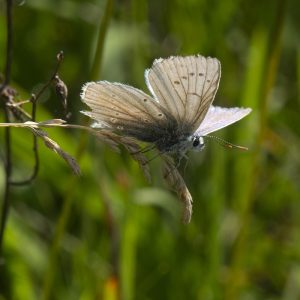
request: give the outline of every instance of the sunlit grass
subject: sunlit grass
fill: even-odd
[[[21,90],[22,97],[29,97],[34,86],[47,80],[53,58],[59,50],[65,50],[65,61],[60,70],[69,89],[69,106],[73,113],[71,123],[86,123],[78,112],[84,109],[79,97],[80,85],[89,80],[107,79],[131,84],[146,91],[142,70],[150,67],[153,58],[198,53],[208,56],[217,56],[222,64],[221,86],[216,99],[217,105],[250,107],[254,110],[247,118],[216,135],[235,143],[250,147],[248,152],[225,149],[210,142],[202,153],[190,154],[186,169],[182,172],[194,198],[192,222],[188,225],[180,224],[180,207],[175,194],[168,190],[162,179],[159,158],[151,163],[152,183],[147,183],[140,168],[123,149],[118,154],[86,133],[65,129],[52,129],[47,132],[68,152],[77,157],[83,173],[76,179],[58,156],[40,144],[41,164],[39,176],[31,185],[13,189],[11,197],[12,208],[5,234],[3,257],[0,267],[0,299],[7,299],[227,299],[299,299],[300,225],[299,155],[300,51],[293,35],[296,29],[295,13],[285,6],[285,1],[267,2],[225,1],[219,4],[202,1],[138,1],[116,2],[105,13],[105,5],[114,2],[61,1],[61,5],[69,5],[70,11],[63,13],[55,11],[52,1],[42,0],[15,7],[15,52],[12,78],[14,86]],[[31,171],[31,135],[22,129],[13,128],[14,177],[21,178]],[[39,106],[38,120],[60,116],[61,110],[58,100],[50,92],[50,98]],[[0,49],[5,49],[4,35],[0,33]],[[290,7],[297,7],[296,0],[290,0]],[[4,24],[4,15],[2,10],[0,24]]]

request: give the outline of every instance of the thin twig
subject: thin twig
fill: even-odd
[[[0,253],[1,255],[4,234],[6,222],[9,212],[10,203],[9,199],[10,189],[10,180],[12,167],[11,154],[11,135],[10,128],[6,128],[5,133],[5,154],[6,158],[5,165],[5,186],[3,202],[1,213],[0,236]],[[10,81],[11,72],[12,56],[12,42],[13,38],[12,27],[12,0],[6,0],[6,16],[7,32],[6,55],[6,63],[5,67],[4,80],[2,85],[0,88],[0,96],[3,91]],[[9,110],[8,108],[4,103],[5,121],[9,123]],[[1,98],[4,100],[4,97]]]
[[[33,143],[34,163],[33,171],[32,175],[29,178],[21,181],[11,181],[10,183],[11,185],[20,186],[26,185],[31,183],[36,177],[38,173],[39,169],[39,161],[38,144],[38,140],[36,135],[33,135]],[[32,113],[31,118],[34,123],[36,119],[36,98],[34,94],[33,93],[30,100],[32,104]]]
[[[13,122],[0,123],[0,127],[4,127],[9,128],[9,127],[20,128],[32,128],[30,127],[39,128],[54,128],[58,127],[67,128],[79,129],[88,131],[96,135],[100,132],[99,131],[91,127],[87,126],[72,124],[64,124],[64,121],[60,119],[54,119],[52,120],[40,122],[33,122],[29,121],[22,123],[11,123]]]
[[[9,213],[10,201],[9,197],[10,191],[10,180],[12,167],[11,160],[11,135],[10,128],[6,128],[5,131],[5,159],[6,157],[5,164],[5,185],[3,201],[2,209],[1,214],[0,235],[0,254],[1,254],[3,239],[6,222]],[[9,112],[7,108],[7,107],[4,108],[5,114],[5,118],[8,123],[9,121]]]
[[[34,165],[32,173],[32,175],[27,179],[19,181],[10,181],[10,184],[16,186],[21,186],[30,184],[37,176],[39,169],[39,162],[38,147],[37,138],[34,134],[33,137],[33,145],[34,161]]]
[[[60,65],[63,59],[63,53],[61,50],[57,55],[57,65],[56,63],[55,69],[51,77],[44,85],[36,95],[32,94],[30,101],[32,104],[32,114],[30,118],[34,123],[36,119],[36,106],[38,98],[42,95],[49,86],[55,79],[57,76]],[[33,134],[33,146],[34,160],[34,164],[33,171],[29,178],[19,181],[14,181],[10,180],[10,184],[13,185],[17,186],[21,186],[29,184],[35,179],[38,173],[39,167],[39,162],[38,147],[37,136]],[[23,121],[28,119],[28,115],[27,112],[17,105],[16,106],[12,99],[10,105],[10,106],[17,110],[19,114],[17,118]]]
[[[50,78],[44,85],[39,92],[35,95],[36,100],[37,102],[39,98],[51,84],[55,78],[56,74],[57,75],[60,65],[63,60],[63,51],[60,51],[57,56],[57,63],[54,71],[51,77]]]

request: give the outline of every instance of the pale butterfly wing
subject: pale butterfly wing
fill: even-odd
[[[215,106],[210,106],[210,107],[204,119],[197,130],[196,130],[195,134],[200,136],[204,136],[212,132],[216,131],[236,122],[243,118],[251,112],[251,108],[241,108],[237,107],[231,108],[226,108]]]
[[[143,141],[152,142],[156,140],[158,136],[163,136],[167,127],[171,125],[173,118],[152,98],[140,90],[124,84],[116,83],[112,83],[105,81],[87,83],[83,88],[81,95],[82,101],[88,105],[92,111],[83,111],[83,113],[96,121],[98,127],[104,127],[121,132],[122,134],[135,137]]]
[[[167,59],[161,59],[155,60],[151,69],[146,70],[145,75],[147,85],[154,97],[177,121],[182,130],[192,133],[197,129],[204,118],[210,106],[213,101],[218,88],[221,72],[220,64],[218,60],[214,58],[206,58],[197,54],[197,56],[177,57],[171,57]]]
[[[251,109],[239,108],[227,108],[215,107],[211,105],[217,91],[221,74],[220,62],[216,59],[199,56],[173,57],[155,60],[151,68],[145,72],[146,83],[154,98],[137,89],[130,86],[117,83],[112,83],[105,81],[87,83],[83,88],[81,98],[92,110],[82,112],[95,120],[97,125],[116,132],[112,133],[119,137],[119,133],[124,137],[134,137],[142,141],[153,143],[163,156],[167,173],[164,175],[170,185],[174,187],[185,205],[184,217],[186,221],[190,221],[192,198],[183,180],[175,166],[173,160],[169,161],[168,153],[176,153],[181,158],[189,148],[196,147],[193,142],[200,141],[199,136],[203,136],[227,126],[241,119],[250,113]],[[136,144],[126,143],[126,147],[144,169],[145,161],[142,152],[135,152],[140,148]]]

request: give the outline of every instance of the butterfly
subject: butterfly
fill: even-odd
[[[191,56],[174,56],[164,59],[156,59],[151,68],[145,71],[145,80],[151,95],[131,86],[119,83],[114,83],[106,81],[88,82],[82,87],[81,100],[90,107],[91,111],[81,112],[96,121],[93,126],[104,129],[125,137],[131,137],[139,141],[148,143],[157,149],[160,153],[182,158],[188,150],[201,151],[204,147],[204,138],[211,133],[216,131],[240,120],[251,112],[251,108],[225,108],[212,105],[218,88],[221,75],[221,66],[218,59],[199,55]]]

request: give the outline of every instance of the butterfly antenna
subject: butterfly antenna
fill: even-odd
[[[219,137],[210,135],[207,135],[202,137],[205,138],[203,139],[208,138],[214,140],[219,144],[224,147],[227,148],[231,148],[231,149],[235,148],[241,150],[247,151],[248,149],[248,148],[243,146],[237,145],[236,145],[225,140]]]

